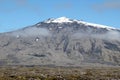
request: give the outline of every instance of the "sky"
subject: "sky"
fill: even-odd
[[[21,29],[21,28],[36,24],[37,23],[45,20],[49,18],[53,18],[66,17],[73,19],[83,20],[83,21],[100,24],[109,26],[117,28],[120,28],[120,0],[0,0],[0,33],[17,30],[17,29]]]

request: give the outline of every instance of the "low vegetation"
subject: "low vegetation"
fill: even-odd
[[[106,67],[102,68],[98,68],[92,67],[90,68],[86,67],[82,68],[78,67],[80,68],[68,67],[48,67],[32,66],[30,67],[26,66],[28,67],[22,66],[6,66],[8,67],[3,66],[5,67],[0,67],[0,80],[120,80],[120,68],[108,67],[107,69]]]

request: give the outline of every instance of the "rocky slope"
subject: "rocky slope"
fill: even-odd
[[[64,17],[60,17],[62,18],[53,19],[49,19],[45,21],[37,23],[37,24],[18,30],[12,32],[2,33],[0,35],[0,65],[43,65],[62,66],[104,66],[102,65],[108,66],[112,65],[113,66],[119,66],[120,64],[120,30],[111,27],[95,24],[82,21],[78,20],[71,19]]]

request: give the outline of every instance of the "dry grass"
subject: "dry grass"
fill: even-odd
[[[72,68],[68,67],[70,68],[62,67],[41,67],[37,66],[29,67],[17,66],[13,67],[9,66],[10,67],[0,67],[0,80],[120,80],[120,68],[115,68],[111,67],[107,68],[94,68],[96,67],[90,68]]]

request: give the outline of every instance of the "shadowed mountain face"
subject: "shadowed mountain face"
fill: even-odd
[[[108,65],[115,66],[120,65],[120,30],[113,28],[100,25],[93,24],[81,21],[69,19],[67,18],[59,18],[57,19],[50,19],[46,21],[38,23],[32,26],[26,28],[11,32],[5,33],[0,34],[0,65],[46,65],[65,66],[110,66]]]

